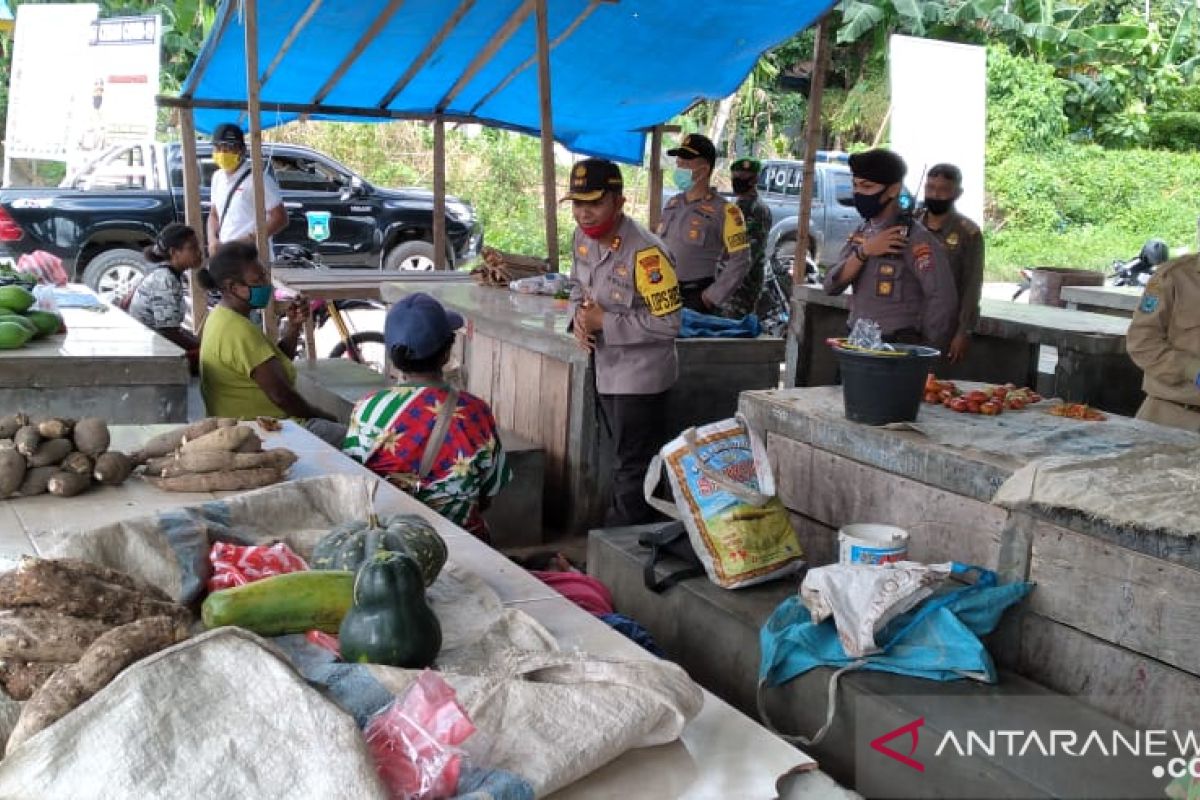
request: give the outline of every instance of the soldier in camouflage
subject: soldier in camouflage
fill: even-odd
[[[731,183],[737,198],[737,206],[743,215],[749,240],[751,266],[744,279],[721,309],[722,316],[735,319],[740,319],[754,312],[763,289],[765,273],[765,251],[767,238],[773,223],[771,211],[760,199],[757,192],[757,182],[762,163],[752,158],[743,158],[734,162],[731,168]]]

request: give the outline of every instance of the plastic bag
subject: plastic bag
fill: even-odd
[[[866,319],[859,319],[854,324],[848,338],[848,344],[861,348],[871,350],[891,349],[890,346],[886,346],[883,341],[880,326],[872,320]]]
[[[664,446],[651,462],[643,488],[647,504],[673,518],[681,520],[710,580],[724,588],[748,586],[793,573],[802,566],[803,552],[785,507],[775,494],[774,481],[764,447],[740,419],[728,419],[698,428],[691,428]],[[667,503],[653,496],[665,465],[675,504]]]
[[[267,546],[243,546],[221,542],[214,542],[208,554],[213,567],[213,573],[208,582],[208,591],[216,591],[242,585],[275,575],[308,570],[307,563],[283,542]]]
[[[62,287],[67,285],[68,279],[67,273],[60,258],[48,252],[41,250],[37,250],[30,253],[22,254],[18,259],[15,267],[16,271],[28,274],[37,278],[39,284]]]
[[[426,669],[403,695],[370,719],[364,731],[368,747],[375,761],[376,768],[392,800],[434,800],[455,796],[462,767],[462,752],[458,747],[477,730],[456,699],[455,691],[436,672]]]
[[[567,275],[560,273],[550,273],[546,274],[527,277],[510,282],[509,286],[510,290],[523,294],[533,294],[554,296],[568,290],[569,280]]]

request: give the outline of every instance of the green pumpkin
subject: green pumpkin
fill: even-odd
[[[417,563],[426,587],[433,584],[447,560],[447,549],[444,541],[426,521],[415,515],[398,515],[381,519],[376,527],[372,527],[370,520],[359,520],[339,525],[323,537],[314,549],[310,565],[314,569],[357,570],[379,551],[406,553]]]
[[[342,620],[339,631],[339,642],[342,658],[349,663],[371,663],[413,669],[432,666],[441,648],[442,635],[439,621],[427,603],[420,569],[415,561],[404,553],[380,552],[360,568],[355,579],[352,607]]]

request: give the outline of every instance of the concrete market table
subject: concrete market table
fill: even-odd
[[[1040,346],[1056,347],[1058,358],[1053,384],[1047,393],[1124,414],[1134,414],[1142,401],[1141,372],[1127,355],[1125,341],[1129,320],[1114,316],[984,298],[981,302],[981,315],[966,361],[953,367],[944,361],[938,365],[938,376],[1036,387]],[[797,286],[793,297],[785,386],[822,386],[836,383],[837,358],[825,343],[828,338],[846,336],[850,299],[848,295],[831,296],[816,286]]]
[[[632,751],[580,781],[553,795],[556,800],[603,797],[705,798],[721,797],[776,798],[776,781],[782,777],[782,797],[853,798],[818,770],[814,761],[706,691],[703,709],[675,743]],[[419,514],[431,523],[447,543],[451,560],[477,575],[495,591],[505,605],[527,612],[554,634],[563,649],[577,648],[599,656],[647,658],[645,651],[582,610],[483,543],[386,482],[380,481],[376,499],[379,512]],[[20,555],[34,552],[27,532],[55,528],[90,528],[133,516],[204,502],[219,495],[161,492],[135,477],[121,487],[96,489],[74,498],[38,497],[0,500],[0,561],[6,569]],[[300,456],[289,476],[290,480],[334,474],[371,476],[370,472],[289,421],[279,433],[259,431],[266,447],[287,446]],[[164,428],[160,426],[115,426],[112,447],[130,450]]]
[[[608,436],[598,414],[594,377],[589,358],[567,330],[570,317],[566,301],[482,286],[464,275],[458,279],[441,281],[398,281],[382,286],[383,299],[391,304],[414,292],[426,292],[469,320],[462,342],[461,360],[468,390],[489,402],[500,426],[542,446],[546,453],[547,522],[569,533],[580,534],[602,523],[612,473],[602,441]],[[741,390],[777,387],[785,348],[782,339],[764,337],[757,339],[678,339],[680,374],[670,400],[671,437],[687,427],[733,416]]]
[[[1144,291],[1143,287],[1087,286],[1068,287],[1061,289],[1061,299],[1066,302],[1067,309],[1112,315],[1128,319],[1132,317]]]
[[[186,421],[187,408],[188,368],[183,350],[122,312],[102,302],[84,286],[72,285],[56,292],[68,332],[34,341],[17,350],[0,350],[0,407],[5,413],[23,411],[36,416],[58,416],[71,417],[98,416],[115,423],[161,423]]]
[[[1200,710],[1200,541],[1137,525],[1116,525],[1083,511],[1021,504],[1012,509],[991,503],[998,488],[1019,469],[1046,457],[1073,456],[1083,460],[1073,471],[1098,494],[1106,494],[1101,473],[1089,472],[1088,465],[1135,452],[1146,454],[1177,448],[1200,450],[1200,436],[1117,416],[1095,423],[1050,416],[1042,404],[996,417],[956,414],[940,406],[922,405],[916,424],[926,431],[863,426],[845,419],[840,387],[744,392],[739,407],[766,442],[780,494],[813,565],[835,561],[837,530],[845,524],[867,522],[894,524],[910,532],[909,558],[928,563],[959,561],[995,569],[1003,580],[1031,580],[1037,584],[1018,620],[1001,632],[992,649],[1000,664],[1054,690],[1074,696],[1136,728],[1192,728]]]

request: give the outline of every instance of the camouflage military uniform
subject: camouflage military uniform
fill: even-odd
[[[730,318],[739,319],[755,311],[759,298],[762,293],[766,268],[765,259],[766,240],[772,225],[772,213],[755,193],[737,198],[737,205],[744,218],[750,245],[750,267],[745,278],[721,309],[722,315]]]

